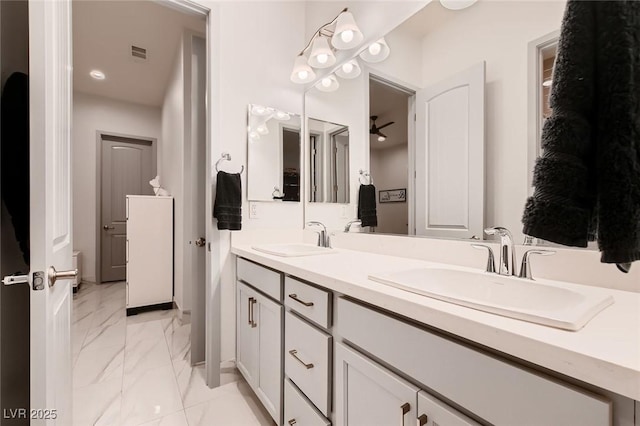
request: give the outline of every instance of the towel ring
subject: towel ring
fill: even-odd
[[[374,184],[373,179],[370,174],[370,173],[364,170],[360,169],[359,172],[360,175],[359,178],[360,183],[364,185],[367,184],[367,182],[363,182],[362,180],[363,178],[368,179],[368,185],[369,184]]]
[[[229,153],[223,152],[220,159],[215,163],[215,168],[218,173],[220,171],[219,166],[219,164],[223,161],[231,161],[231,157]],[[241,165],[241,169],[239,173],[242,174],[244,170],[244,165]]]

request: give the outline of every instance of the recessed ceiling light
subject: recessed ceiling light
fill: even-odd
[[[103,80],[106,78],[105,74],[101,71],[97,70],[93,70],[89,73],[91,77],[97,80]]]

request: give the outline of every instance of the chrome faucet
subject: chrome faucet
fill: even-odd
[[[330,243],[329,238],[326,227],[323,223],[316,221],[311,221],[306,223],[307,226],[321,226],[322,230],[318,232],[318,241],[317,245],[320,247],[330,247]]]
[[[359,219],[348,222],[345,226],[344,231],[346,233],[350,232],[350,229],[353,224],[360,224],[362,223],[360,219]]]
[[[499,264],[498,273],[501,275],[516,275],[516,270],[515,253],[512,235],[505,227],[493,227],[483,230],[488,235],[498,235],[500,238],[500,243]]]

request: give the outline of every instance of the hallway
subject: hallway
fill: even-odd
[[[189,362],[190,352],[190,324],[179,319],[177,310],[155,311],[127,317],[125,311],[125,282],[99,285],[83,283],[79,292],[74,295],[72,319],[74,426],[99,425],[160,425],[164,426],[235,425],[242,426],[271,424],[269,417],[233,365],[223,366],[221,379],[223,386],[209,390],[204,381],[205,369],[202,365],[191,367]]]

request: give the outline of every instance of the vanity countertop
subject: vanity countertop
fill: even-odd
[[[621,395],[640,401],[640,294],[636,293],[560,282],[555,282],[559,287],[578,288],[582,291],[611,295],[615,302],[597,315],[583,328],[576,332],[558,329],[491,314],[403,291],[368,279],[369,274],[424,267],[441,267],[463,270],[474,269],[412,259],[335,248],[335,254],[317,256],[295,257],[280,257],[255,251],[249,244],[239,244],[231,247],[234,254],[392,312],[485,346]]]

